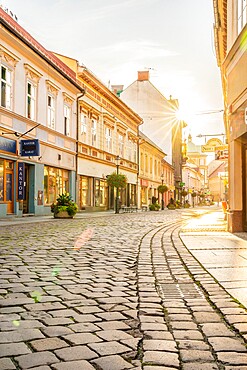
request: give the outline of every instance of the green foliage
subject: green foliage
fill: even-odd
[[[188,192],[186,190],[182,190],[181,193],[182,196],[184,197],[188,195]]]
[[[115,172],[107,176],[107,182],[108,186],[119,188],[125,188],[127,184],[127,178],[126,176],[122,174],[118,174]]]
[[[52,203],[51,208],[51,212],[55,215],[60,212],[63,211],[67,211],[69,216],[73,216],[77,213],[78,209],[78,208],[77,204],[73,201],[69,193],[65,193],[58,196],[60,197],[57,198],[55,203]]]
[[[171,210],[175,210],[177,208],[175,204],[173,203],[168,203],[167,208]]]
[[[185,202],[184,207],[185,208],[190,208],[190,204],[187,202]]]
[[[165,185],[159,185],[157,189],[158,189],[158,192],[162,194],[168,191],[168,187]]]
[[[149,210],[152,211],[158,211],[160,208],[160,204],[156,203],[152,204],[149,205]]]

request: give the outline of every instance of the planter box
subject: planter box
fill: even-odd
[[[69,215],[67,211],[61,211],[55,214],[54,212],[54,218],[74,218],[74,216]]]

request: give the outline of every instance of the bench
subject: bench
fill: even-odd
[[[135,211],[137,212],[138,208],[138,207],[134,205],[128,206],[122,205],[121,208],[122,212],[125,213],[131,213]]]

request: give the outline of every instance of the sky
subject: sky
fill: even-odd
[[[206,137],[198,138],[197,135],[208,135],[224,133],[223,114],[223,104],[220,71],[217,65],[214,46],[213,27],[213,0],[32,0],[1,0],[2,6],[17,16],[20,25],[48,50],[74,58],[89,69],[104,83],[108,86],[122,84],[125,88],[137,79],[137,71],[150,70],[150,80],[159,91],[168,99],[170,97],[178,99],[181,112],[180,118],[185,120],[188,125],[185,135],[191,134],[194,142],[198,144],[204,144]]]

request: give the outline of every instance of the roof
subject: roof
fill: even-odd
[[[76,73],[72,70],[64,63],[51,52],[46,49],[36,40],[22,27],[9,15],[0,7],[0,23],[18,38],[28,46],[36,53],[45,60],[75,85],[81,90],[84,90],[82,86],[78,84],[76,77]]]

